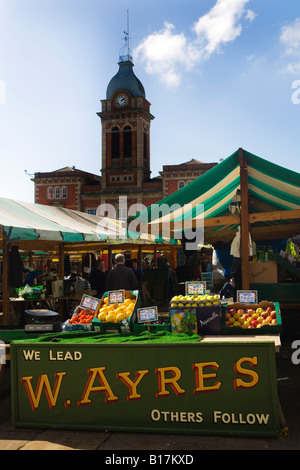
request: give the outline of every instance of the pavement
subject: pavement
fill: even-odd
[[[10,368],[6,367],[0,390],[0,450],[102,450],[101,458],[110,455],[116,455],[114,451],[127,451],[126,455],[134,455],[142,450],[144,455],[151,454],[155,451],[168,455],[179,451],[196,456],[198,451],[213,450],[300,450],[300,363],[296,365],[292,361],[292,355],[296,353],[292,346],[295,340],[299,341],[297,358],[300,362],[300,313],[299,316],[293,316],[291,321],[292,327],[285,331],[281,338],[282,346],[280,351],[277,355],[277,378],[279,399],[285,422],[282,426],[284,431],[279,438],[216,436],[169,434],[133,433],[64,430],[32,429],[15,428],[11,422],[11,407]]]

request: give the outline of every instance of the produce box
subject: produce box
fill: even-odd
[[[196,311],[197,321],[197,331],[200,336],[207,335],[217,335],[221,334],[221,308],[220,304],[216,304],[216,305],[197,307]]]
[[[219,295],[199,295],[195,294],[193,295],[181,296],[176,296],[172,298],[169,309],[170,312],[172,332],[177,333],[194,333],[200,335],[216,335],[221,333],[221,319],[220,300]]]
[[[264,283],[278,283],[277,262],[249,262],[249,268],[250,282],[259,284]]]
[[[136,324],[136,313],[141,304],[139,291],[122,291],[123,301],[118,303],[110,303],[109,299],[111,297],[109,292],[105,292],[105,293],[100,301],[99,309],[92,321],[92,327],[94,331],[117,331],[120,333],[126,331],[132,331],[134,322]]]
[[[78,331],[82,330],[87,331],[92,331],[92,321],[94,316],[98,314],[100,307],[101,300],[97,298],[84,294],[79,305],[75,309],[71,318],[66,324],[64,330],[67,331]]]
[[[170,307],[171,333],[190,333],[197,334],[197,325],[196,308],[184,307]]]
[[[253,335],[280,334],[282,331],[282,320],[279,302],[262,301],[256,304],[250,304],[234,303],[222,306],[222,315],[221,326],[222,334],[231,335]]]

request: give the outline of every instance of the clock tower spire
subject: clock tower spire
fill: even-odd
[[[143,195],[143,183],[150,179],[150,124],[154,117],[150,112],[150,104],[147,100],[144,87],[133,71],[134,66],[129,45],[129,21],[127,16],[127,31],[125,31],[125,46],[121,49],[118,62],[119,70],[110,81],[107,87],[105,99],[101,100],[103,110],[97,115],[101,118],[102,136],[102,179],[101,183],[102,191],[101,202],[110,202],[123,193],[132,195],[132,203],[142,203]]]

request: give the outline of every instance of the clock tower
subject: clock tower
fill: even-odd
[[[155,118],[150,112],[150,104],[146,98],[144,87],[133,71],[134,66],[130,50],[128,46],[128,33],[126,33],[124,49],[120,52],[119,63],[119,69],[116,75],[109,82],[106,93],[106,99],[101,100],[103,110],[97,115],[101,118],[102,132],[102,152],[101,203],[112,203],[115,207],[120,195],[127,195],[129,204],[143,203],[143,195],[144,183],[150,180],[150,128],[151,120]],[[126,54],[122,55],[125,49]]]

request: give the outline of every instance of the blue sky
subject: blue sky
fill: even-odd
[[[33,184],[27,174],[54,170],[68,165],[100,175],[101,165],[101,123],[96,113],[101,110],[100,100],[105,98],[107,85],[118,69],[118,60],[126,27],[128,9],[130,18],[130,45],[133,53],[134,71],[143,84],[155,118],[151,127],[151,176],[157,176],[163,165],[183,163],[193,158],[206,162],[217,162],[231,154],[240,147],[287,168],[300,172],[299,128],[300,120],[300,13],[299,0],[185,0],[113,0],[109,2],[100,0],[0,0],[0,124],[1,196],[34,202]]]

